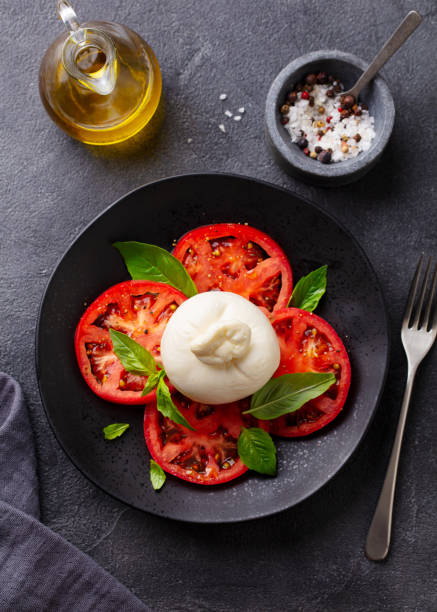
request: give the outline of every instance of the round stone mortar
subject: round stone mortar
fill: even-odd
[[[362,177],[375,165],[385,148],[392,133],[395,116],[395,109],[392,96],[386,83],[381,76],[377,76],[360,94],[359,100],[368,105],[370,114],[375,120],[374,126],[376,135],[373,140],[370,149],[361,153],[357,157],[336,163],[323,164],[306,156],[291,139],[290,134],[281,123],[281,116],[279,110],[292,86],[302,80],[308,73],[324,71],[338,78],[347,90],[352,87],[369,64],[352,54],[334,50],[321,50],[304,55],[294,60],[283,69],[274,80],[267,95],[265,117],[267,138],[275,158],[290,174],[306,182],[322,186],[337,186],[352,182]]]

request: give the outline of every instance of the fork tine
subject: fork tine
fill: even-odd
[[[426,329],[428,328],[428,324],[431,311],[436,287],[437,283],[437,265],[436,263],[434,270],[430,293],[429,298],[423,323],[423,327]],[[435,316],[431,328],[437,326],[437,307],[436,309]]]
[[[426,266],[425,274],[422,285],[421,291],[412,326],[418,328],[419,326],[425,296],[430,274],[431,263],[432,261],[430,256]]]
[[[422,252],[418,263],[413,281],[411,285],[410,291],[403,321],[403,324],[409,325],[410,320],[416,295],[418,286],[419,278],[421,272],[424,255]]]

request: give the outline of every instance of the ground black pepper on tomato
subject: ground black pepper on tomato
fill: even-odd
[[[80,320],[75,333],[75,348],[78,365],[87,384],[96,394],[108,401],[124,404],[143,404],[155,398],[156,392],[152,391],[143,398],[141,394],[148,376],[141,376],[125,371],[120,361],[113,351],[109,332],[110,328],[127,334],[151,352],[159,362],[161,337],[167,322],[177,307],[187,299],[180,291],[168,285],[151,281],[132,280],[123,282],[113,286],[100,295],[88,308]]]
[[[270,312],[287,305],[292,289],[292,271],[286,255],[281,248],[270,236],[250,226],[231,223],[225,223],[199,227],[185,234],[176,244],[173,253],[184,265],[200,292],[214,290],[230,291],[238,294]]]
[[[290,437],[304,436],[313,433],[326,425],[336,417],[344,406],[350,386],[351,372],[349,359],[343,343],[333,328],[322,318],[312,313],[296,308],[286,308],[275,313],[272,323],[280,343],[281,361],[275,376],[295,372],[332,372],[336,378],[336,384],[322,395],[310,401],[295,412],[271,421],[271,432],[279,436]]]

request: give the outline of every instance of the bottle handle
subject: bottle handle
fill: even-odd
[[[72,37],[74,41],[78,43],[83,41],[85,36],[84,32],[80,25],[77,15],[72,6],[68,0],[57,0],[57,6],[56,11],[59,18],[64,24]]]

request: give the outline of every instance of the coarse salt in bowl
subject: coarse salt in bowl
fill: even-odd
[[[353,86],[367,66],[366,62],[351,54],[338,51],[318,51],[303,56],[293,61],[281,71],[274,81],[268,93],[266,105],[266,124],[268,141],[277,160],[293,175],[305,181],[324,186],[333,186],[349,183],[360,178],[374,166],[380,157],[390,137],[393,128],[395,113],[393,100],[388,87],[382,77],[378,76],[360,93],[359,102],[368,105],[368,111],[364,111],[357,122],[353,117],[339,121],[338,100],[326,98],[326,87],[315,85],[311,95],[315,97],[314,106],[310,109],[307,100],[298,100],[286,115],[288,121],[287,125],[282,125],[280,109],[293,85],[300,82],[309,74],[322,71],[331,74],[341,82],[346,90]],[[323,149],[332,148],[332,163],[324,164],[305,155],[296,143],[300,128],[305,132],[309,150],[313,151],[316,146],[323,145]],[[328,131],[319,143],[317,133],[312,127],[319,106],[323,106],[325,111],[320,119],[331,117],[330,124],[334,126],[334,132]],[[358,132],[361,140],[357,143],[353,138]],[[349,147],[340,147],[344,141]]]
[[[303,139],[306,143],[305,148],[313,159],[318,148],[331,151],[330,161],[334,163],[341,162],[355,157],[361,153],[370,149],[373,139],[376,135],[374,127],[374,118],[367,109],[358,108],[359,116],[353,114],[348,117],[342,117],[341,92],[335,93],[333,98],[327,95],[329,91],[333,92],[332,84],[315,84],[311,91],[312,105],[309,104],[308,99],[299,98],[291,105],[286,103],[281,107],[282,121],[293,143],[299,144]],[[285,113],[284,108],[290,109]]]

